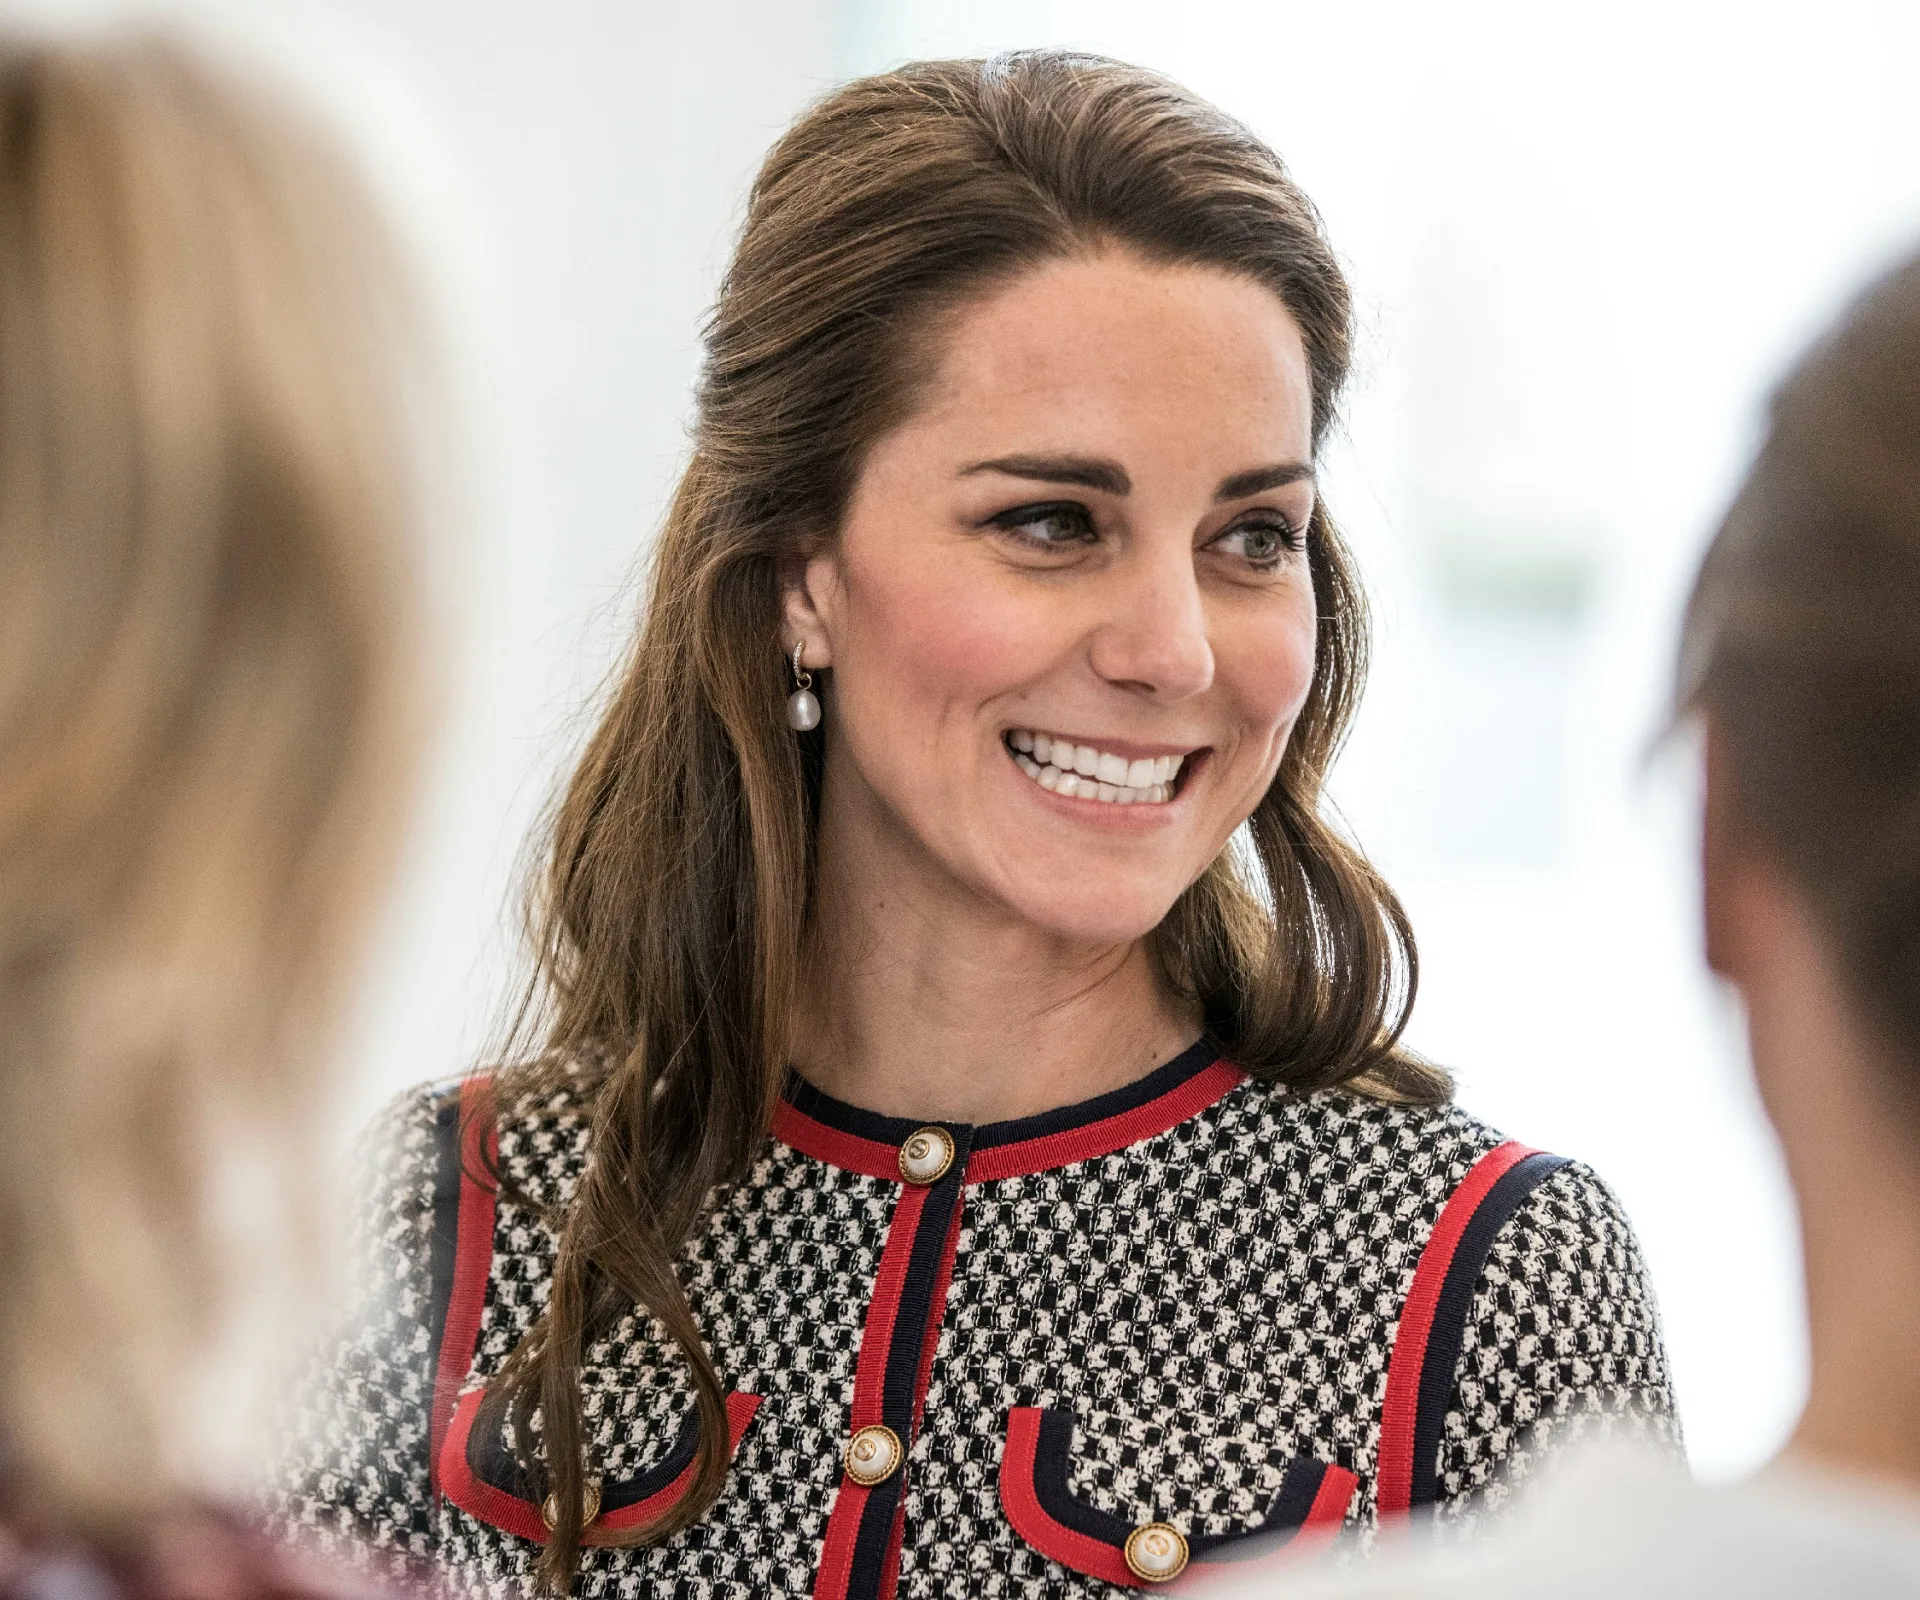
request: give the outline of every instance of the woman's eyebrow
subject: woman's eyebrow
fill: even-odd
[[[960,477],[989,472],[1041,482],[1072,484],[1117,496],[1126,496],[1131,490],[1131,478],[1117,462],[1102,458],[1074,456],[1037,456],[1015,455],[974,463],[960,470]],[[1312,464],[1296,461],[1259,467],[1229,476],[1220,483],[1215,495],[1216,502],[1225,502],[1253,495],[1313,477]]]
[[[1252,469],[1230,476],[1222,481],[1215,495],[1216,502],[1226,502],[1257,494],[1313,477],[1313,468],[1309,462],[1291,462]]]
[[[1118,463],[1105,459],[1074,456],[1009,456],[975,463],[962,469],[960,477],[989,472],[1036,481],[1071,484],[1119,496],[1130,494],[1132,480]]]

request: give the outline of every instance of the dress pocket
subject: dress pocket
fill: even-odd
[[[549,1530],[541,1506],[534,1500],[522,1468],[497,1429],[475,1429],[484,1391],[478,1387],[461,1396],[455,1406],[439,1458],[442,1491],[450,1502],[482,1521],[524,1539],[545,1544]],[[661,1518],[685,1494],[692,1478],[699,1434],[698,1408],[689,1407],[665,1456],[634,1476],[599,1483],[597,1508],[582,1532],[583,1544],[607,1544],[614,1535]],[[733,1391],[726,1397],[730,1452],[735,1452],[760,1403],[758,1396]]]
[[[1202,1435],[1103,1414],[1078,1415],[1070,1410],[1023,1407],[1010,1410],[999,1477],[1002,1506],[1016,1531],[1040,1553],[1081,1574],[1126,1587],[1157,1587],[1190,1573],[1329,1543],[1342,1524],[1359,1482],[1352,1472],[1331,1463],[1293,1458],[1239,1441],[1212,1447]]]

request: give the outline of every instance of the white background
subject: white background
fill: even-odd
[[[403,1083],[456,1072],[486,1046],[515,966],[510,892],[523,845],[631,616],[630,584],[679,461],[698,327],[758,154],[795,110],[838,78],[916,56],[1068,42],[1163,68],[1256,126],[1320,204],[1361,295],[1362,364],[1330,487],[1378,601],[1379,653],[1370,698],[1335,785],[1345,816],[1411,904],[1424,958],[1413,1043],[1457,1071],[1465,1104],[1518,1138],[1590,1160],[1624,1197],[1653,1265],[1694,1459],[1711,1476],[1743,1471],[1775,1447],[1798,1404],[1804,1362],[1792,1224],[1775,1154],[1744,1083],[1737,1027],[1695,956],[1686,751],[1647,768],[1690,567],[1752,445],[1765,387],[1868,272],[1920,235],[1920,13],[1906,3],[1375,3],[1088,0],[712,0],[701,6],[613,0],[203,0],[189,10],[311,80],[362,140],[423,244],[451,330],[473,452],[468,505],[442,584],[458,629],[445,738],[353,1052],[356,1116]],[[79,0],[40,0],[57,17],[100,10]]]

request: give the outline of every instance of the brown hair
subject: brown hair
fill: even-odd
[[[120,1539],[204,1480],[206,1430],[226,1426],[206,1404],[210,1341],[229,1335],[261,1284],[296,1274],[271,1262],[309,1203],[315,1059],[391,848],[415,738],[408,377],[396,337],[413,319],[371,208],[328,144],[177,47],[151,38],[66,45],[0,38],[0,1102],[0,1447],[12,1509]],[[235,1212],[245,1211],[251,1251],[235,1247]]]
[[[1775,395],[1765,445],[1704,560],[1687,612],[1680,663],[1679,706],[1705,713],[1726,756],[1734,807],[1804,895],[1862,1012],[1911,1060],[1920,1063],[1920,258],[1882,279],[1802,360]]]
[[[701,1412],[702,1442],[694,1488],[665,1520],[632,1536],[658,1539],[702,1514],[727,1470],[723,1395],[673,1259],[717,1186],[737,1177],[763,1140],[782,1081],[809,898],[820,735],[793,736],[783,718],[779,575],[833,536],[867,448],[910,410],[943,314],[1046,260],[1117,246],[1157,263],[1206,265],[1269,286],[1302,327],[1312,375],[1316,448],[1330,426],[1349,361],[1350,295],[1315,212],[1271,151],[1237,122],[1155,74],[1085,55],[1030,54],[918,64],[843,87],[806,113],[773,148],[755,183],[741,239],[708,327],[693,453],[657,546],[645,620],[612,701],[559,807],[536,919],[545,1000],[543,1050],[508,1080],[541,1091],[580,1077],[593,1097],[591,1164],[561,1223],[550,1305],[490,1387],[525,1441],[536,1411],[558,1525],[537,1570],[550,1588],[566,1588],[576,1565],[583,1478],[578,1366],[585,1344],[637,1301],[685,1352]],[[1310,1089],[1351,1083],[1416,1100],[1444,1100],[1446,1079],[1397,1050],[1414,983],[1414,947],[1402,908],[1366,863],[1320,816],[1320,786],[1362,688],[1367,626],[1362,594],[1327,510],[1316,506],[1308,538],[1321,630],[1311,693],[1272,787],[1250,819],[1251,851],[1224,853],[1179,900],[1152,941],[1169,979],[1196,1000],[1212,1039],[1253,1074]]]

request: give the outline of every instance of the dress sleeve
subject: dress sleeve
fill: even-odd
[[[1575,1162],[1540,1184],[1499,1232],[1481,1276],[1464,1333],[1439,1453],[1440,1521],[1462,1532],[1502,1505],[1519,1482],[1571,1447],[1605,1439],[1682,1455],[1683,1445],[1650,1278],[1630,1225],[1611,1192],[1591,1170]]]
[[[352,1235],[351,1271],[343,1306],[315,1356],[296,1375],[279,1413],[277,1463],[266,1509],[271,1527],[282,1538],[382,1580],[408,1581],[431,1555],[433,1528],[427,1461],[432,1379],[428,1369],[435,1169],[434,1096],[416,1089],[390,1105],[361,1140],[352,1192],[359,1200]]]

